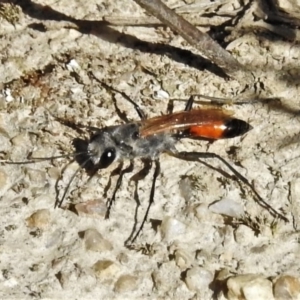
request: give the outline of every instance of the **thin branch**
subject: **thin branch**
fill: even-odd
[[[159,0],[133,0],[139,5],[162,22],[178,33],[189,43],[199,50],[202,55],[209,59],[214,63],[225,71],[227,75],[236,79],[242,83],[250,83],[254,80],[251,75],[237,60],[206,34],[201,32],[194,26],[176,13]]]
[[[147,27],[160,26],[167,26],[156,18],[147,16],[143,17],[125,16],[105,16],[104,15],[103,20],[114,26],[143,26]],[[222,24],[226,21],[228,21],[229,17],[216,16],[213,18],[203,17],[199,17],[192,20],[192,19],[188,20],[189,22],[195,26],[204,26],[202,27],[218,26]]]

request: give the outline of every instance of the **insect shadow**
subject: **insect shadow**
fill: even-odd
[[[144,162],[144,167],[138,174],[134,176],[137,181],[143,178],[154,168],[148,205],[141,223],[137,230],[137,214],[139,203],[136,186],[135,198],[137,205],[135,213],[135,223],[131,234],[124,244],[133,243],[141,232],[148,217],[151,206],[154,201],[156,181],[160,173],[160,162],[159,157],[162,152],[179,159],[207,164],[201,159],[217,159],[232,173],[237,180],[248,186],[254,195],[254,200],[274,217],[288,221],[286,217],[277,211],[261,198],[250,182],[218,154],[211,152],[198,152],[178,151],[175,143],[184,138],[207,140],[216,140],[224,138],[232,138],[243,135],[253,128],[247,122],[233,117],[232,115],[220,109],[192,109],[195,97],[191,96],[187,102],[184,110],[148,119],[140,107],[126,95],[101,82],[104,87],[111,92],[121,94],[133,105],[141,120],[131,122],[126,119],[125,124],[101,128],[87,127],[92,133],[89,140],[75,139],[73,143],[75,149],[73,153],[50,158],[32,158],[27,163],[31,163],[40,160],[71,156],[80,166],[72,176],[64,191],[63,196],[59,199],[58,180],[56,186],[57,196],[55,207],[61,207],[73,180],[81,168],[85,168],[91,179],[100,169],[104,169],[116,162],[120,163],[116,173],[119,175],[113,193],[107,204],[106,218],[109,218],[111,208],[116,198],[117,192],[121,186],[124,175],[133,171],[133,160],[140,157]],[[123,169],[124,160],[129,160],[130,165]],[[223,175],[225,171],[214,168]],[[116,108],[118,114],[121,112]]]

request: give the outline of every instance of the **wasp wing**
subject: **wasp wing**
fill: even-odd
[[[209,139],[229,138],[241,135],[248,131],[252,128],[249,124],[244,121],[231,117],[230,113],[217,109],[197,109],[199,110],[184,111],[143,120],[141,123],[140,132],[140,137],[145,137],[161,133],[169,133],[173,134],[184,133],[184,137],[189,137]]]

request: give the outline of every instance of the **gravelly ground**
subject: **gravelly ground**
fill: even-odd
[[[2,299],[16,298],[23,299],[35,297],[44,299],[165,298],[183,299],[211,297],[212,291],[207,284],[222,268],[233,274],[259,273],[266,277],[282,274],[299,275],[299,269],[299,156],[299,62],[300,50],[298,44],[259,27],[254,30],[255,22],[250,23],[250,10],[245,12],[245,22],[230,37],[234,40],[226,47],[253,73],[262,97],[281,100],[226,107],[238,117],[250,123],[254,128],[243,137],[212,143],[184,140],[178,144],[178,149],[192,151],[209,151],[217,153],[229,161],[251,181],[261,196],[276,209],[284,211],[290,223],[275,220],[253,200],[253,196],[247,188],[203,165],[181,161],[163,154],[161,158],[161,174],[158,179],[154,204],[151,208],[149,219],[135,245],[136,251],[123,246],[134,229],[136,204],[133,196],[136,186],[130,179],[133,174],[126,174],[109,220],[103,220],[105,201],[103,194],[115,165],[98,173],[91,181],[83,171],[72,183],[66,205],[98,200],[99,210],[96,214],[75,214],[72,209],[53,209],[56,196],[55,184],[68,160],[64,159],[25,165],[0,165],[1,214],[0,293]],[[202,68],[195,50],[180,37],[164,27],[121,26],[112,28],[98,21],[104,16],[128,18],[144,16],[144,12],[132,1],[37,1],[21,11],[7,3],[1,8],[10,9],[17,18],[2,18],[0,25],[1,43],[0,88],[1,92],[0,131],[0,150],[3,158],[15,161],[25,160],[29,153],[39,157],[56,155],[72,151],[72,141],[77,137],[87,137],[57,121],[54,116],[85,125],[100,127],[123,123],[117,114],[112,99],[116,99],[117,106],[131,120],[139,119],[137,114],[121,95],[112,96],[96,79],[100,80],[124,92],[138,103],[149,117],[166,113],[169,98],[187,99],[190,95],[199,93],[219,97],[233,97],[243,89],[235,80],[226,80]],[[220,199],[228,199],[242,205],[260,231],[257,237],[249,224],[231,222],[208,209],[209,204]],[[152,172],[137,185],[141,205],[138,216],[140,222],[146,207],[151,185]],[[186,16],[196,22],[200,6],[192,6],[176,0],[167,2],[169,6],[187,12]],[[94,228],[101,234],[98,251],[86,249],[84,231]],[[77,166],[74,162],[64,171],[58,186],[60,197]],[[229,0],[222,2],[219,14],[237,9],[238,3]],[[194,267],[200,276],[199,285],[188,282],[186,272]],[[175,101],[175,110],[183,109],[184,103]],[[142,168],[142,162],[136,161],[134,174]],[[223,168],[217,161],[209,161],[214,167]],[[112,176],[111,185],[116,184],[116,176]],[[299,33],[295,31],[295,42]],[[112,188],[107,193],[111,196]]]

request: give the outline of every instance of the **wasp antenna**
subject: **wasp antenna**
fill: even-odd
[[[72,153],[70,153],[62,155],[47,157],[30,157],[30,159],[25,161],[14,161],[0,160],[1,163],[10,164],[17,164],[15,165],[22,164],[30,164],[34,163],[39,162],[56,159],[70,157],[76,157],[80,155],[84,154],[87,152],[82,152],[78,153],[74,152]]]
[[[62,204],[64,200],[65,199],[71,185],[71,184],[78,173],[81,169],[85,167],[85,166],[88,162],[91,159],[89,158],[83,162],[80,166],[74,173],[68,183],[66,187],[63,195],[61,199],[57,198],[55,202],[54,208],[61,207]],[[63,170],[63,173],[69,165],[75,161],[76,160],[72,160],[69,164],[67,164]],[[56,189],[58,192],[58,180],[56,183]],[[57,194],[58,196],[58,193]]]

